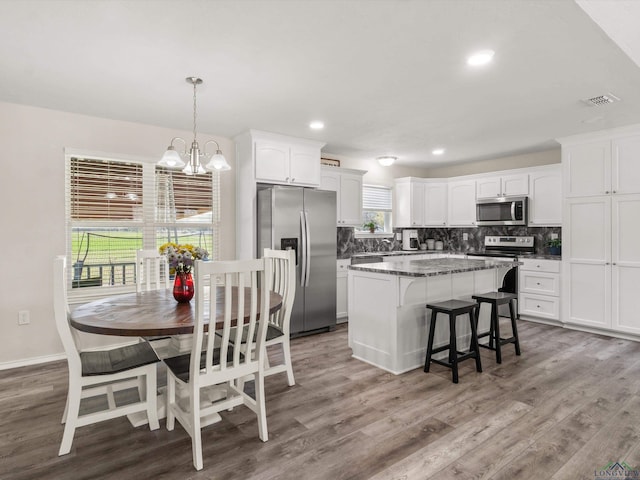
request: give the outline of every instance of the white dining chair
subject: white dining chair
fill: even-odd
[[[136,251],[136,289],[137,293],[170,288],[169,266],[166,255],[160,254],[156,249],[141,249]],[[151,336],[143,337],[143,340],[149,341],[158,355],[165,356],[171,340],[171,336]]]
[[[161,254],[156,249],[141,249],[136,251],[136,292],[142,292],[163,289],[167,289],[170,287],[169,268],[166,256]]]
[[[290,349],[290,319],[296,290],[295,271],[295,250],[274,250],[265,248],[263,252],[263,259],[271,264],[272,274],[265,280],[268,289],[282,296],[282,308],[270,315],[265,342],[265,349],[272,346],[280,346],[282,350],[282,362],[275,365],[270,364],[268,353],[264,353],[265,363],[265,377],[276,374],[286,372],[289,387],[295,385]],[[246,336],[242,338],[242,352],[247,351]]]
[[[69,323],[69,309],[67,295],[66,257],[60,256],[54,260],[53,292],[54,296],[54,315],[58,332],[67,357],[69,378],[69,385],[66,404],[62,420],[65,425],[59,455],[64,455],[70,452],[76,428],[137,412],[146,411],[151,431],[159,428],[157,413],[157,383],[156,364],[160,361],[148,342],[137,343],[109,350],[98,351],[94,350],[84,352],[79,350],[78,333]],[[113,387],[118,384],[137,380],[139,401],[121,406],[117,406],[113,398]],[[99,395],[107,395],[107,409],[80,414],[81,399]]]
[[[295,382],[290,351],[290,321],[296,289],[295,272],[295,250],[282,250],[264,249],[263,258],[272,264],[272,275],[267,280],[268,289],[282,295],[282,308],[270,315],[266,337],[265,348],[280,345],[282,349],[283,362],[277,365],[270,365],[268,355],[265,354],[265,376],[286,372],[289,386],[293,386]]]
[[[262,259],[219,262],[209,262],[195,261],[195,316],[192,349],[190,354],[164,359],[167,369],[167,430],[174,430],[175,418],[192,437],[193,466],[200,471],[203,467],[201,429],[202,417],[213,413],[228,410],[238,405],[245,405],[257,415],[259,437],[263,442],[268,440],[264,387],[264,346],[269,310],[269,289],[258,289],[259,282],[264,286],[266,277],[271,276],[271,265]],[[220,336],[206,334],[205,327],[209,319],[215,320],[218,316],[217,305],[219,289],[224,291],[223,320],[222,325],[218,325]],[[222,399],[201,404],[200,391],[216,385],[226,392]],[[245,355],[233,344],[240,345],[243,334],[255,340],[256,356]],[[238,387],[246,376],[252,376],[255,382],[255,399]],[[245,302],[244,288],[249,288],[250,298]],[[238,327],[234,329],[232,317],[245,320],[238,320]],[[235,287],[239,293],[232,300],[232,293]],[[215,288],[220,282],[223,286]],[[177,401],[176,394],[182,398]],[[183,401],[186,394],[188,401]],[[220,277],[222,282],[215,281]]]

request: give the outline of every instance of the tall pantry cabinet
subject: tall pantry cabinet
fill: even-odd
[[[563,238],[563,319],[567,323],[630,334],[640,335],[640,319],[637,308],[638,285],[640,285],[640,250],[638,242],[640,235],[640,125],[632,127],[559,139],[562,146],[564,213]]]

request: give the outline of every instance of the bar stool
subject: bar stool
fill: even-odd
[[[479,339],[489,335],[489,343],[478,345],[481,347],[496,351],[496,361],[499,365],[502,361],[501,346],[510,343],[514,343],[516,355],[521,355],[515,315],[514,301],[517,297],[516,294],[501,292],[490,292],[482,294],[474,295],[471,297],[479,302],[479,306],[476,312],[476,325],[478,324],[478,320],[481,304],[486,303],[491,304],[491,312],[490,331],[476,335]],[[508,338],[501,338],[498,316],[498,305],[509,304],[510,317],[512,329],[512,336]]]
[[[479,347],[476,326],[477,315],[474,315],[474,310],[479,307],[478,303],[454,299],[426,305],[426,308],[431,309],[431,317],[426,357],[425,360],[424,372],[429,372],[431,362],[439,364],[452,369],[453,383],[458,383],[458,363],[469,358],[475,358],[477,372],[482,372],[481,361],[479,351]],[[470,347],[468,352],[462,352],[457,350],[456,326],[456,317],[468,313],[471,330],[471,338]],[[449,344],[434,349],[433,345],[436,322],[438,313],[443,313],[449,315],[449,329],[450,333]],[[431,358],[433,354],[449,349],[449,362]]]

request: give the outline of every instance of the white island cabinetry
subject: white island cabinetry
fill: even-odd
[[[395,374],[400,374],[423,366],[425,359],[430,313],[425,307],[426,303],[458,298],[470,299],[473,294],[495,290],[506,270],[513,266],[512,262],[503,261],[444,258],[429,260],[409,260],[377,264],[353,265],[349,267],[348,284],[349,345],[352,349],[354,357]],[[459,348],[463,350],[469,343],[470,334],[468,322],[459,322],[458,334]],[[434,346],[448,344],[448,326],[444,327],[445,322],[439,322],[435,335]],[[478,332],[488,331],[489,326],[489,309],[482,308]]]

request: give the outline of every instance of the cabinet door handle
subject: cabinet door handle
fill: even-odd
[[[295,182],[295,178],[291,178],[291,182]]]
[[[287,182],[289,182],[290,179],[288,178],[290,177],[286,177],[285,180]]]
[[[609,262],[605,262],[605,265],[610,265],[610,263]]]
[[[609,194],[610,192],[609,191],[605,191],[605,194]]]
[[[536,285],[539,285],[537,286],[541,285],[540,282],[537,282]]]
[[[611,192],[614,194],[618,193],[614,190]]]
[[[614,265],[614,266],[618,264],[615,262],[613,262],[612,265]]]

